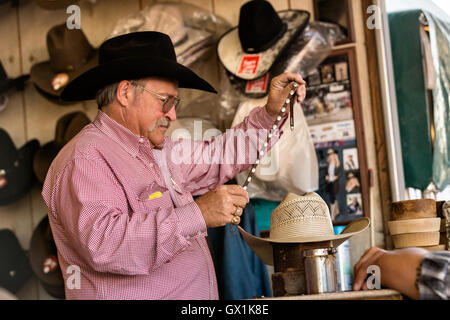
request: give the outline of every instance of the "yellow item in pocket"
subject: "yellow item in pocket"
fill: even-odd
[[[154,199],[162,197],[162,193],[160,191],[156,191],[158,192],[155,192],[149,195],[148,201],[149,200]]]

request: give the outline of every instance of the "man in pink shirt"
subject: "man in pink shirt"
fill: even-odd
[[[172,140],[164,136],[170,122],[176,120],[177,87],[194,88],[211,92],[216,92],[207,82],[185,67],[177,63],[172,43],[167,35],[156,32],[139,32],[112,38],[101,45],[99,53],[99,65],[73,80],[63,91],[62,98],[66,100],[83,100],[96,98],[100,110],[96,118],[62,149],[51,165],[45,181],[42,194],[48,209],[48,213],[66,286],[66,299],[219,299],[213,262],[205,239],[208,227],[218,227],[229,223],[238,224],[242,210],[249,201],[247,192],[240,186],[223,184],[248,167],[256,159],[256,155],[292,87],[293,82],[300,84],[297,90],[299,102],[305,98],[305,83],[299,75],[285,74],[273,79],[267,105],[256,109],[239,125],[223,135],[209,141]],[[240,154],[245,154],[246,164],[234,161]],[[266,134],[247,135],[262,129]],[[193,195],[201,195],[194,202]],[[234,143],[246,139],[247,143]]]

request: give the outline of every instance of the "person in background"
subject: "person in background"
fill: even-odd
[[[353,289],[356,291],[361,290],[367,290],[367,268],[372,265],[376,265],[380,267],[381,283],[382,286],[396,290],[412,299],[420,299],[424,300],[433,299],[441,299],[448,300],[450,295],[450,251],[429,251],[422,248],[412,248],[398,249],[390,251],[374,247],[368,249],[356,264],[354,268],[355,279]]]

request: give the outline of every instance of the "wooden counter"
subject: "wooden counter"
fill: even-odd
[[[398,291],[390,289],[383,289],[379,290],[355,291],[332,293],[316,294],[310,295],[288,296],[281,297],[263,298],[265,300],[403,300],[403,297]]]

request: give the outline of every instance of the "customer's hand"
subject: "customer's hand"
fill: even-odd
[[[269,114],[273,116],[278,115],[286,100],[290,96],[289,94],[291,90],[295,90],[293,85],[295,81],[299,85],[296,90],[297,96],[297,100],[300,104],[305,98],[306,94],[306,83],[303,79],[299,74],[289,73],[284,73],[272,79],[266,108]]]
[[[428,252],[424,249],[418,248],[413,248],[399,249],[391,251],[383,250],[376,247],[369,248],[355,265],[354,270],[355,278],[353,288],[355,291],[363,289],[367,291],[366,277],[367,279],[367,268],[371,265],[376,265],[380,268],[381,284],[385,287],[394,289],[407,296],[413,299],[419,299],[419,293],[415,285],[416,279],[416,269],[419,267],[424,256]]]
[[[237,217],[233,224],[238,224],[244,208],[249,201],[248,192],[238,185],[222,185],[212,190],[197,198],[195,201],[202,213],[207,227],[220,227],[233,222],[233,218]]]

